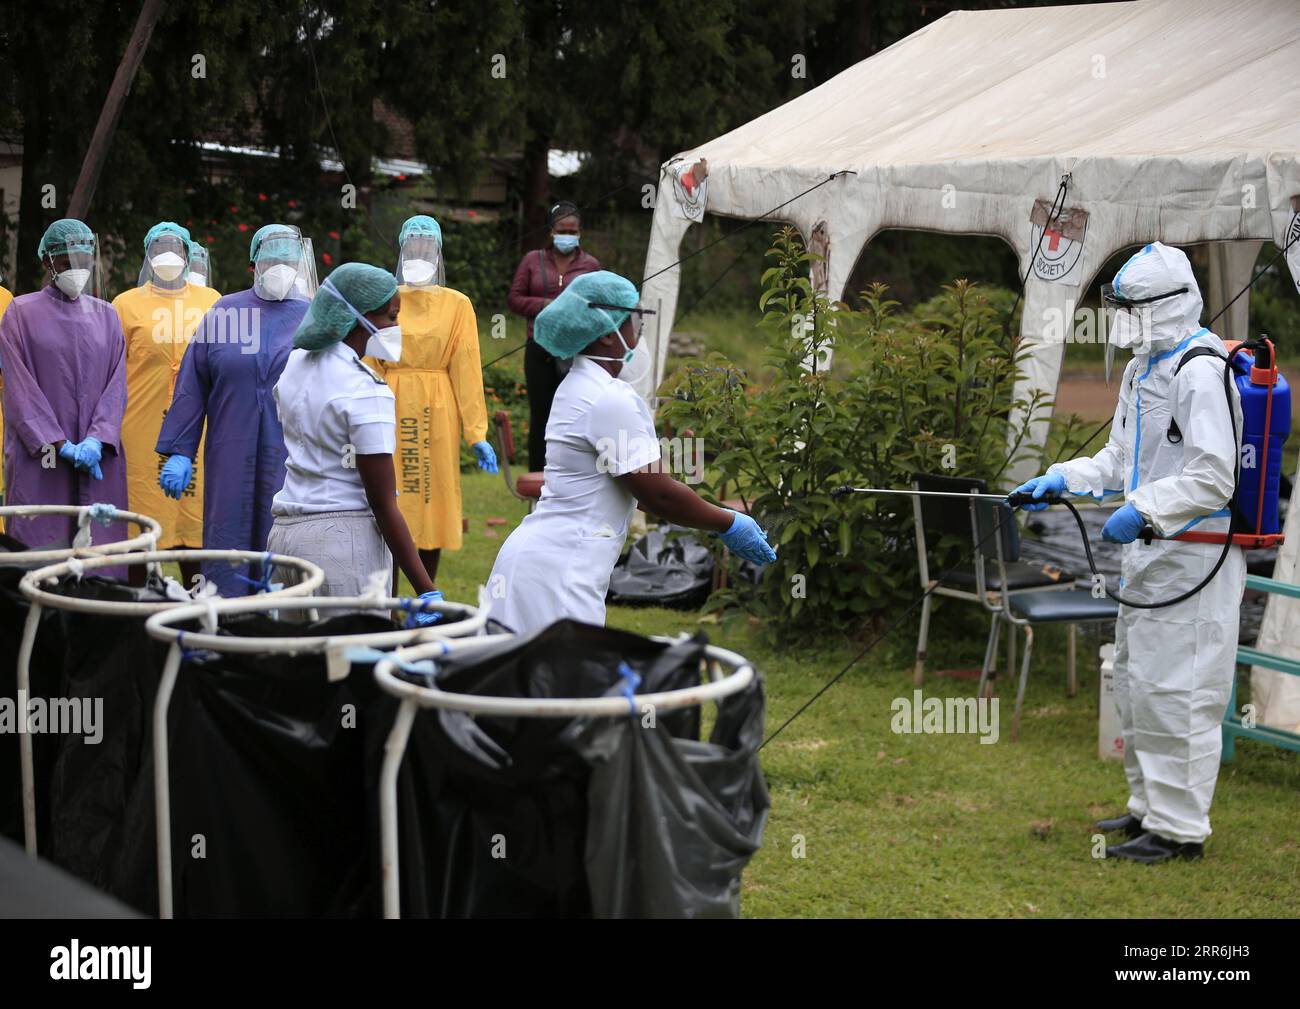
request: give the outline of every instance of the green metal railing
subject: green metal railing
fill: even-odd
[[[1238,736],[1259,740],[1300,753],[1300,734],[1283,729],[1261,726],[1245,727],[1237,713],[1236,677],[1234,673],[1232,693],[1222,726],[1223,737],[1222,762],[1229,763],[1235,758],[1235,741]],[[1241,646],[1237,649],[1236,663],[1258,666],[1300,677],[1300,661],[1279,656],[1250,647]],[[1246,588],[1300,599],[1300,585],[1286,583],[1259,576],[1249,575],[1246,580]]]

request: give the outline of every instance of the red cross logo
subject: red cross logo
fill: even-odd
[[[1064,238],[1063,232],[1055,230],[1049,227],[1045,233],[1050,239],[1048,247],[1049,251],[1058,252],[1060,240]]]

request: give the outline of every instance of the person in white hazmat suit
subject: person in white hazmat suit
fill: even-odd
[[[638,291],[630,281],[606,270],[577,277],[536,319],[533,338],[552,356],[575,361],[557,390],[546,428],[546,463],[541,501],[504,542],[489,578],[490,616],[519,634],[531,633],[566,618],[604,626],[605,597],[636,506],[678,525],[717,533],[731,552],[761,567],[776,558],[760,526],[750,516],[709,504],[663,468],[659,441],[648,406],[632,387],[651,365],[648,348],[640,341],[642,319],[656,313],[639,305]]]
[[[1145,520],[1164,538],[1194,527],[1207,533],[1228,531],[1243,418],[1235,382],[1225,395],[1223,341],[1199,323],[1203,301],[1185,253],[1156,242],[1128,259],[1102,297],[1116,311],[1108,336],[1115,346],[1134,350],[1123,376],[1108,443],[1096,456],[1059,463],[1018,489],[1039,498],[1073,493],[1101,498],[1122,494],[1127,502],[1106,521],[1102,538],[1124,544],[1120,594],[1136,602],[1150,603],[1173,598],[1201,583],[1217,562],[1223,546],[1155,539],[1148,545],[1136,539]],[[1107,855],[1146,863],[1201,856],[1211,829],[1208,815],[1220,767],[1222,719],[1231,693],[1245,575],[1243,550],[1233,547],[1217,575],[1200,591],[1179,604],[1153,610],[1120,605],[1116,629],[1114,673],[1130,796],[1126,814],[1096,824],[1104,832],[1121,832],[1131,839],[1108,848]],[[1185,360],[1190,350],[1207,347],[1215,353]]]

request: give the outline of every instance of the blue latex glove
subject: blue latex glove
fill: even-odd
[[[734,518],[731,527],[720,535],[728,550],[745,560],[760,566],[773,562],[776,558],[775,552],[767,542],[765,533],[750,516],[733,511]]]
[[[1125,504],[1110,517],[1103,527],[1102,532],[1102,539],[1108,542],[1126,544],[1134,541],[1146,522],[1138,510],[1131,504]]]
[[[434,624],[442,620],[444,615],[440,612],[417,612],[413,607],[412,614],[416,628]],[[438,590],[434,590],[420,594],[416,602],[434,601],[439,602],[444,600],[443,594]]]
[[[159,485],[166,495],[178,501],[192,479],[193,467],[191,460],[179,454],[174,454],[168,458],[160,474]]]
[[[1037,499],[1041,499],[1046,496],[1057,497],[1063,496],[1067,490],[1066,477],[1057,471],[1036,477],[1016,488],[1015,493],[1030,493],[1036,502],[1020,506],[1029,511],[1038,511],[1049,507],[1046,502],[1038,503]]]
[[[100,462],[102,457],[102,444],[99,440],[92,437],[88,437],[74,447],[75,465],[79,468],[88,470]]]
[[[75,466],[76,464],[76,452],[77,444],[66,439],[58,451],[59,457]]]
[[[74,447],[74,464],[77,468],[87,472],[96,480],[102,480],[102,471],[99,465],[102,457],[102,444],[99,440],[92,437],[88,437]]]
[[[480,469],[493,474],[498,472],[497,458],[494,449],[488,441],[478,441],[471,446]]]

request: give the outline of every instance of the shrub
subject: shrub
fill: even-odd
[[[910,319],[899,317],[882,284],[862,293],[863,308],[855,311],[814,291],[806,273],[810,259],[794,229],[786,228],[767,254],[772,263],[763,275],[759,332],[768,343],[766,362],[775,371],[771,382],[760,388],[719,354],[681,367],[664,383],[662,417],[673,430],[692,429],[712,458],[703,489],[717,497],[740,497],[767,531],[779,555],[757,584],[716,593],[710,606],[736,604],[767,621],[785,642],[803,641],[882,618],[915,595],[916,576],[911,503],[907,498],[830,493],[839,485],[906,488],[916,472],[934,472],[996,480],[1008,465],[1009,414],[1021,351],[1016,338],[1004,335],[1001,316],[973,283],[957,281]],[[811,370],[833,343],[837,351],[833,370]],[[1044,404],[1034,401],[1027,417]]]

